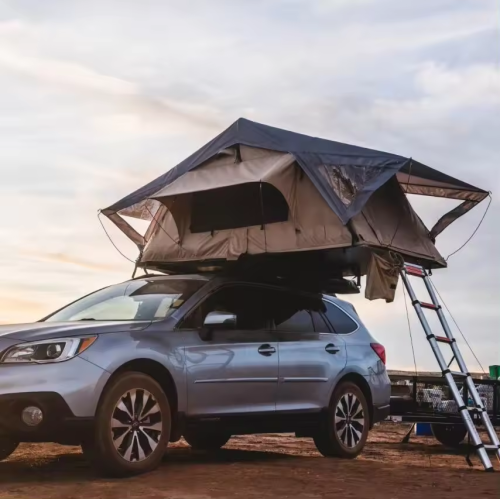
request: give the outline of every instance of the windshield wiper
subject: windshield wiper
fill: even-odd
[[[116,322],[123,321],[121,322],[136,321],[152,321],[149,319],[140,320],[138,319],[105,319],[87,318],[82,318],[74,321],[99,321],[112,322]]]

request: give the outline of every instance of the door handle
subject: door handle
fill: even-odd
[[[270,356],[277,351],[276,350],[273,346],[272,346],[269,344],[264,344],[258,348],[259,355],[260,354],[264,356]]]
[[[331,354],[335,354],[339,352],[341,350],[333,344],[329,343],[331,344],[327,344],[325,347],[326,352],[330,353]]]

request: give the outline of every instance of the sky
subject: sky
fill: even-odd
[[[256,0],[250,1],[88,0],[84,2],[61,0],[0,0],[0,323],[31,322],[92,290],[130,278],[133,266],[111,246],[96,217],[99,211],[177,164],[240,117],[291,130],[411,157],[493,193],[493,202],[481,228],[466,247],[450,258],[448,269],[435,272],[433,280],[483,366],[500,363],[499,205],[500,111],[500,4],[494,0],[422,0],[414,3],[397,0]],[[387,347],[388,368],[413,368],[413,358],[401,286],[394,303],[368,302],[361,296],[348,296],[373,334]],[[445,257],[465,242],[478,224],[487,206],[485,201],[438,236],[437,247]],[[409,313],[418,369],[429,370],[438,368],[413,312]],[[429,227],[455,202],[412,196],[411,203]],[[108,223],[108,231],[122,252],[133,260],[137,249]],[[471,370],[479,368],[475,359],[463,348]]]

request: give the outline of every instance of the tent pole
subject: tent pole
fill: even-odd
[[[262,181],[260,181],[259,185],[260,195],[260,199],[261,211],[262,221],[261,230],[264,230],[264,239],[265,253],[267,253],[267,238],[265,224],[265,219],[264,206],[262,188]]]
[[[132,275],[132,279],[134,279],[140,262],[141,262],[143,254],[143,249],[140,249],[139,255],[138,256],[135,262],[134,269]]]

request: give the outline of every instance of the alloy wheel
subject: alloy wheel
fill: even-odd
[[[137,462],[147,459],[160,444],[163,425],[161,409],[154,396],[145,389],[133,389],[128,391],[120,397],[116,405],[111,418],[111,436],[115,448],[122,458],[130,462]]]
[[[345,447],[350,448],[355,448],[361,440],[365,424],[364,414],[362,405],[359,399],[353,393],[344,393],[341,397],[336,407],[335,416],[335,432]]]

